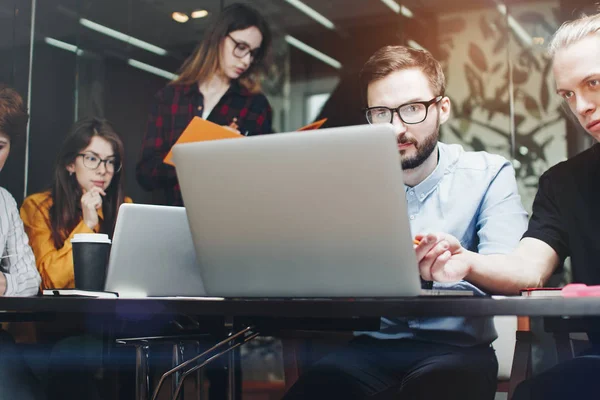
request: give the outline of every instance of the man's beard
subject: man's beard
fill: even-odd
[[[399,144],[410,143],[416,148],[416,154],[410,158],[403,158],[401,154],[405,151],[400,151],[401,159],[401,165],[403,170],[413,169],[418,167],[432,154],[436,147],[439,137],[439,116],[434,131],[425,138],[421,143],[417,143],[416,140],[406,139],[405,135],[398,142]]]

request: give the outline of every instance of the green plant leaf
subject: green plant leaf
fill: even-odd
[[[501,51],[506,49],[506,44],[508,40],[508,32],[505,21],[504,17],[501,15],[499,15],[495,18],[493,23],[500,35],[498,36],[493,49],[493,54],[498,55]]]
[[[471,123],[468,119],[464,118],[461,118],[459,125],[459,129],[463,134],[468,132],[469,131],[471,127]]]
[[[529,49],[524,49],[520,52],[519,57],[519,64],[528,68],[533,67],[538,71],[542,70],[541,69],[541,66],[539,62],[535,56],[533,55]]]
[[[499,99],[503,97],[508,91],[509,87],[509,83],[507,79],[502,86],[497,88],[496,89],[495,94],[495,98]]]
[[[470,97],[466,99],[465,100],[462,105],[461,114],[462,117],[469,118],[472,116],[473,109],[473,105]]]
[[[454,18],[442,19],[438,24],[438,32],[443,32],[446,34],[454,34],[462,32],[466,27],[466,19],[459,17]]]
[[[484,110],[488,111],[488,120],[491,120],[495,113],[499,113],[505,115],[509,115],[509,104],[497,97],[493,98],[487,99],[481,105]]]
[[[541,91],[540,95],[541,103],[543,110],[547,112],[549,107],[550,99],[550,90],[548,84],[548,76],[550,69],[551,71],[552,63],[549,59],[545,66],[542,74]]]
[[[526,117],[520,114],[515,114],[515,128],[518,129],[521,124],[526,120]]]
[[[493,54],[496,55],[500,53],[502,51],[506,49],[506,44],[507,36],[504,31],[502,34],[497,40],[493,49]]]
[[[513,66],[513,83],[516,85],[520,85],[526,83],[529,77],[529,72],[516,66]]]
[[[484,39],[488,39],[494,36],[494,32],[490,25],[490,23],[484,15],[482,15],[480,19],[480,28],[482,32]]]
[[[523,93],[524,102],[525,108],[530,115],[537,119],[541,119],[541,113],[540,108],[536,100],[530,95],[526,93]]]
[[[483,81],[479,74],[468,64],[464,64],[465,74],[469,89],[469,93],[472,98],[477,99],[483,99],[484,95]]]
[[[488,67],[485,55],[479,46],[474,43],[470,43],[469,48],[469,55],[470,59],[473,63],[479,70],[483,72],[487,72]]]
[[[501,69],[504,64],[501,62],[497,62],[499,63],[495,64],[491,71],[491,73],[495,74],[496,73]]]
[[[451,124],[445,124],[443,125],[449,127],[449,128],[458,138],[462,139],[463,137],[463,132],[460,130],[456,128]]]
[[[473,137],[471,141],[470,146],[472,147],[473,151],[486,151],[486,147],[485,143],[478,138],[477,137]]]

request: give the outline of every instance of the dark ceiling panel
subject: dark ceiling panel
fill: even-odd
[[[283,0],[67,0],[45,0],[38,3],[38,13],[36,21],[36,39],[41,40],[46,36],[61,38],[80,37],[82,29],[76,21],[79,15],[98,23],[177,53],[186,53],[199,41],[208,22],[208,18],[193,20],[182,25],[172,20],[171,15],[174,11],[190,13],[197,9],[206,9],[213,15],[219,12],[222,5],[227,5],[237,1],[250,4],[260,10],[270,23],[276,37],[286,33],[297,35],[337,35],[342,41],[347,35],[347,31],[357,27],[368,26],[387,25],[397,20],[400,28],[405,19],[391,10],[381,0],[304,0],[304,2],[336,24],[336,30],[332,32],[316,22]],[[417,20],[421,18],[429,19],[432,14],[494,6],[494,0],[408,0],[399,2],[412,10]],[[131,51],[131,46],[92,32],[85,32],[96,38],[98,43],[114,51]],[[11,37],[3,34],[0,38],[0,48],[12,45]],[[10,13],[11,10],[1,7],[0,14]],[[506,3],[522,3],[524,0],[510,0]]]

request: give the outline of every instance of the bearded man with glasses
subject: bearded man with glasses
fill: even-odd
[[[465,247],[482,254],[501,254],[510,252],[518,243],[527,225],[527,216],[518,194],[514,169],[504,157],[483,152],[468,152],[458,145],[450,145],[439,142],[439,127],[449,119],[451,102],[445,95],[445,80],[441,66],[428,52],[400,46],[387,46],[378,51],[368,60],[361,73],[361,80],[368,106],[364,111],[369,124],[392,124],[396,131],[399,162],[402,166],[412,234],[428,242],[423,233],[442,231],[454,234]],[[491,344],[497,337],[492,318],[466,318],[458,316],[443,318],[382,318],[378,332],[355,332],[355,338],[343,348],[324,357],[306,371],[283,399],[432,399],[491,400],[495,397],[498,363]],[[477,296],[486,296],[486,284],[474,285],[474,278],[457,269],[447,268],[440,274],[424,259],[419,265],[424,287],[449,290],[470,290]]]

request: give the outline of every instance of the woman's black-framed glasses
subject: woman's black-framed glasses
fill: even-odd
[[[91,170],[95,170],[99,167],[101,163],[104,163],[106,171],[111,173],[115,173],[120,171],[122,166],[120,162],[115,158],[110,158],[104,159],[100,158],[97,154],[91,153],[80,153],[76,156],[82,157],[83,161],[83,165],[87,168]]]
[[[226,36],[234,42],[235,46],[233,53],[234,56],[241,59],[245,57],[249,53],[252,60],[256,59],[257,55],[261,48],[252,49],[247,43],[237,41],[230,34]]]
[[[378,106],[366,108],[365,111],[367,121],[371,124],[392,123],[394,112],[398,114],[401,120],[406,124],[417,124],[422,122],[427,118],[428,112],[430,106],[437,103],[442,100],[443,96],[439,95],[429,101],[413,102],[401,105],[396,108],[390,108],[382,106]]]

